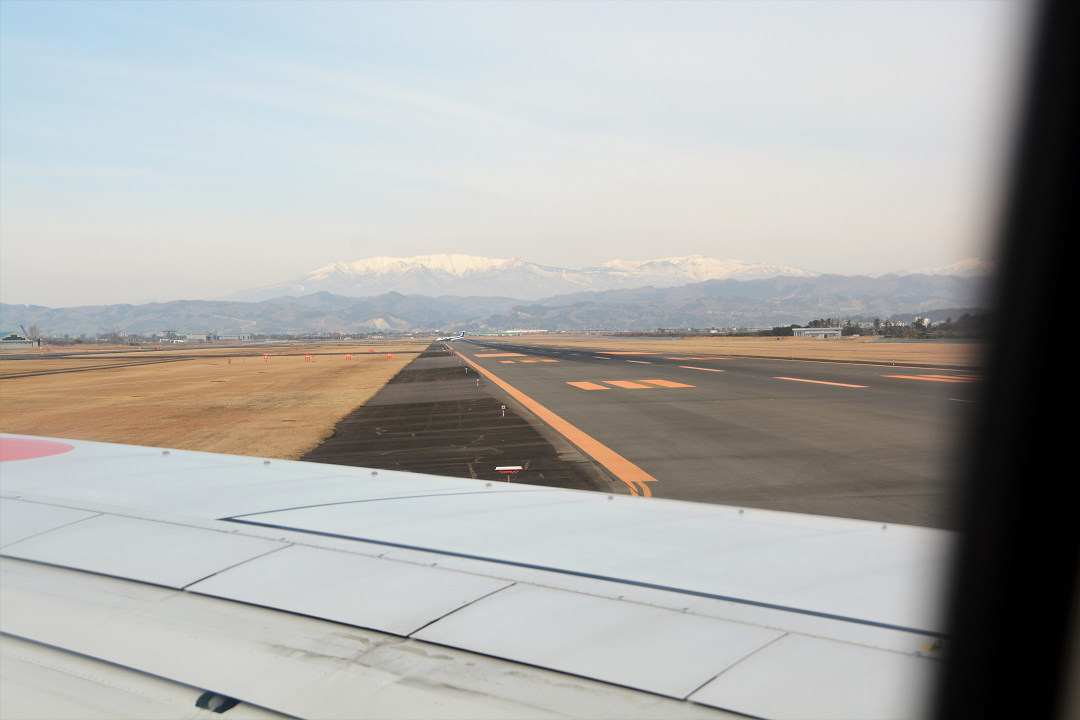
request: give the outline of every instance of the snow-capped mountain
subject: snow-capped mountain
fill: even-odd
[[[626,277],[649,278],[647,284],[665,286],[716,279],[748,280],[761,279],[781,276],[812,277],[818,273],[796,268],[733,260],[721,260],[699,255],[642,261],[613,260],[601,265],[601,269],[619,273],[626,273]],[[666,282],[667,278],[676,279],[676,283]]]
[[[994,274],[995,264],[976,258],[969,258],[946,266],[913,270],[904,270],[895,274],[902,275],[921,274],[928,275],[945,275],[965,277],[988,276]]]
[[[369,297],[393,291],[406,295],[502,296],[530,300],[583,291],[595,291],[646,286],[669,287],[715,279],[753,280],[781,276],[811,277],[818,273],[795,268],[729,260],[724,261],[699,255],[642,261],[613,260],[596,267],[573,269],[541,265],[517,258],[499,259],[457,254],[438,254],[408,258],[374,257],[350,263],[334,262],[289,281],[230,295],[231,300],[255,301],[285,296],[297,296],[320,292],[357,297]]]
[[[460,255],[432,255],[413,258],[370,258],[352,263],[331,263],[293,280],[224,299],[54,309],[27,305],[0,305],[0,318],[6,326],[37,324],[56,334],[102,333],[117,328],[147,333],[170,327],[212,332],[287,332],[454,331],[485,332],[525,327],[555,330],[610,329],[627,330],[662,327],[768,327],[824,317],[887,317],[901,313],[955,317],[986,305],[988,279],[985,273],[969,272],[985,264],[970,261],[919,273],[892,273],[880,277],[824,275],[798,269],[694,256],[642,261],[614,260],[595,267],[569,269],[544,266],[518,259],[497,259]]]

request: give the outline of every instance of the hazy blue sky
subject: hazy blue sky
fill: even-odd
[[[697,254],[852,274],[945,265],[970,256],[986,257],[1026,8],[1022,2],[844,1],[685,2],[135,2],[0,2],[0,298],[5,302],[63,305],[211,297],[287,279],[335,260],[457,252],[577,267],[608,261]]]

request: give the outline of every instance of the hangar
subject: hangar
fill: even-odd
[[[40,346],[40,340],[36,339],[31,339],[15,331],[0,331],[0,347],[5,349],[14,348],[35,348]]]
[[[806,337],[830,339],[840,339],[842,335],[841,328],[793,328],[794,337]]]

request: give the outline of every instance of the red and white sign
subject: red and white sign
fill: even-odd
[[[498,472],[506,474],[507,478],[507,482],[509,482],[512,475],[517,473],[522,470],[522,466],[498,466],[494,469]]]

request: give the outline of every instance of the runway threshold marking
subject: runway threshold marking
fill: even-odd
[[[454,351],[459,357],[522,404],[542,420],[599,463],[627,486],[632,495],[653,496],[647,483],[658,480],[623,457],[489,371],[481,367],[460,352]]]
[[[626,389],[654,389],[649,385],[645,385],[631,381],[611,380],[601,381],[607,384]]]
[[[826,385],[842,387],[859,388],[865,388],[865,385],[859,385],[831,382],[816,380],[785,377],[775,377],[775,379]]]

